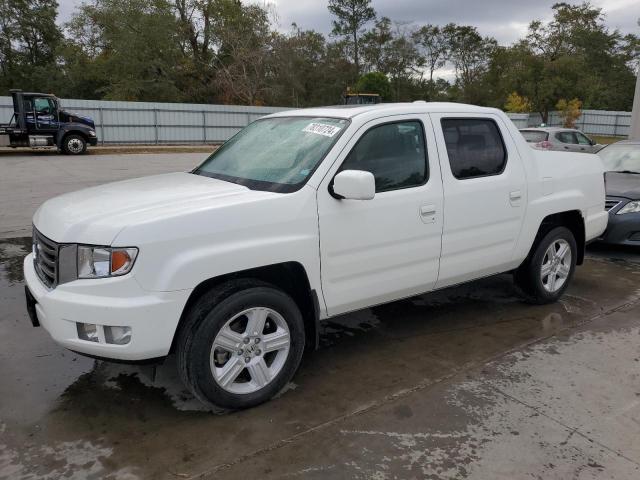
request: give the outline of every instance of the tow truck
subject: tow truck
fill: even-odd
[[[31,93],[16,89],[10,90],[13,102],[13,114],[8,124],[0,124],[0,147],[29,147],[33,148],[42,147],[56,147],[62,152],[69,155],[77,155],[85,153],[88,145],[97,146],[97,140],[94,121],[90,118],[82,116],[63,110],[59,99],[54,94]]]
[[[373,93],[366,93],[354,92],[347,90],[343,97],[343,104],[348,105],[373,105],[381,103],[382,100],[379,94]]]

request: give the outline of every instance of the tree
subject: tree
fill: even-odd
[[[219,45],[214,61],[216,69],[217,83],[221,90],[223,103],[238,103],[248,105],[264,105],[272,87],[269,78],[272,68],[272,43],[275,37],[271,29],[267,11],[258,5],[244,5],[237,1],[232,0],[223,3],[224,8],[216,17],[215,24]]]
[[[513,92],[507,97],[507,101],[504,108],[507,112],[520,113],[527,113],[531,111],[531,103],[528,98],[520,96],[517,92]]]
[[[401,25],[396,24],[396,30],[393,37],[384,50],[384,59],[388,73],[391,78],[395,101],[409,100],[408,96],[402,92],[410,89],[412,81],[412,77],[415,73],[419,62],[419,56],[414,42],[411,36],[405,28]]]
[[[604,22],[604,16],[601,10],[586,3],[575,5],[564,3],[558,3],[553,6],[554,17],[549,23],[535,21],[530,24],[528,33],[523,43],[540,64],[541,72],[540,78],[546,78],[546,84],[553,83],[559,88],[545,89],[550,98],[545,99],[545,108],[553,107],[560,98],[582,97],[587,108],[605,108],[621,110],[630,108],[635,77],[631,66],[636,55],[634,45],[637,41],[637,36],[622,37],[618,31],[609,31]]]
[[[563,127],[568,128],[575,128],[575,124],[578,119],[582,113],[581,109],[582,103],[579,99],[575,98],[568,101],[565,99],[560,99],[556,105],[556,110],[558,111],[559,115],[563,121]]]
[[[337,19],[332,21],[333,27],[332,34],[350,38],[352,42],[353,54],[355,69],[355,78],[358,78],[360,73],[359,47],[359,37],[362,33],[362,29],[366,24],[375,19],[376,15],[375,11],[371,6],[371,0],[329,0],[328,9]]]
[[[313,30],[303,31],[294,23],[292,30],[288,35],[276,34],[273,41],[273,88],[270,99],[275,105],[289,105],[297,107],[304,107],[322,104],[323,93],[327,85],[326,75],[323,74],[323,65],[326,60],[326,43],[323,35]]]
[[[57,14],[58,3],[54,0],[0,0],[0,84],[4,89],[17,87],[25,89],[51,89],[55,87],[56,81],[59,77],[55,68],[57,51],[63,39],[60,29],[55,22]]]
[[[449,38],[446,31],[438,26],[428,24],[420,28],[412,34],[422,60],[426,66],[429,72],[429,81],[433,82],[434,71],[443,67],[448,59],[450,43]]]
[[[391,88],[389,80],[387,76],[380,72],[369,72],[360,78],[356,85],[356,89],[358,93],[376,93],[380,95],[383,100],[389,100],[391,96]]]
[[[456,81],[462,92],[463,99],[471,103],[481,103],[484,95],[478,82],[488,69],[492,55],[497,47],[497,43],[495,39],[488,37],[482,37],[478,32],[476,27],[471,26],[448,24],[443,30],[448,39],[449,59],[454,65],[456,72]]]
[[[83,4],[67,26],[72,54],[81,52],[93,61],[86,66],[87,72],[74,71],[78,74],[105,79],[98,88],[102,97],[108,99],[148,101],[180,101],[184,99],[179,82],[182,61],[175,19],[167,0],[94,0],[94,2]]]
[[[389,42],[391,42],[394,36],[392,29],[392,21],[387,17],[382,17],[376,21],[373,28],[362,35],[361,43],[361,56],[363,60],[365,71],[374,71],[388,73],[385,56],[385,51],[388,47]]]

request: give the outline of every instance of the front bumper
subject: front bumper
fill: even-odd
[[[98,144],[98,140],[97,137],[88,137],[87,141],[88,145],[92,146],[96,146]]]
[[[111,278],[90,280],[78,280],[58,286],[51,290],[46,288],[37,276],[33,263],[33,254],[29,254],[24,261],[24,276],[26,285],[33,298],[37,320],[56,342],[71,350],[98,357],[127,361],[138,361],[166,356],[169,352],[179,320],[191,290],[184,290],[169,292],[150,292],[143,290],[132,275]],[[99,330],[104,326],[126,326],[131,328],[131,340],[127,345],[107,344],[103,332],[98,343],[78,338],[76,322],[96,324]]]
[[[609,221],[606,230],[598,240],[610,244],[640,246],[640,213],[630,213],[618,215],[614,212],[620,210],[616,207],[615,211],[610,211],[609,216]]]

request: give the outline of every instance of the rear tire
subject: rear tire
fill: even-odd
[[[573,233],[565,227],[556,227],[549,231],[538,243],[534,248],[533,253],[526,262],[517,269],[514,275],[516,283],[530,303],[539,304],[546,304],[555,302],[561,297],[571,281],[575,270],[577,255],[577,245]]]
[[[270,399],[284,388],[294,375],[300,363],[304,349],[305,339],[303,318],[297,305],[289,295],[273,286],[263,282],[245,279],[230,281],[213,289],[198,300],[189,311],[177,339],[177,360],[179,373],[184,383],[196,397],[215,411],[221,411],[253,407]]]
[[[75,134],[71,134],[64,137],[62,143],[62,150],[64,154],[71,155],[79,155],[85,153],[87,148],[87,143],[85,139],[80,135]]]

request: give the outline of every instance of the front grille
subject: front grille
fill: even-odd
[[[34,266],[37,274],[43,283],[49,288],[53,288],[57,285],[58,277],[58,263],[59,245],[55,242],[42,235],[38,230],[34,228],[33,233],[34,259]]]
[[[605,201],[605,210],[608,211],[616,207],[620,202],[620,201],[615,199],[611,199],[607,198]]]

